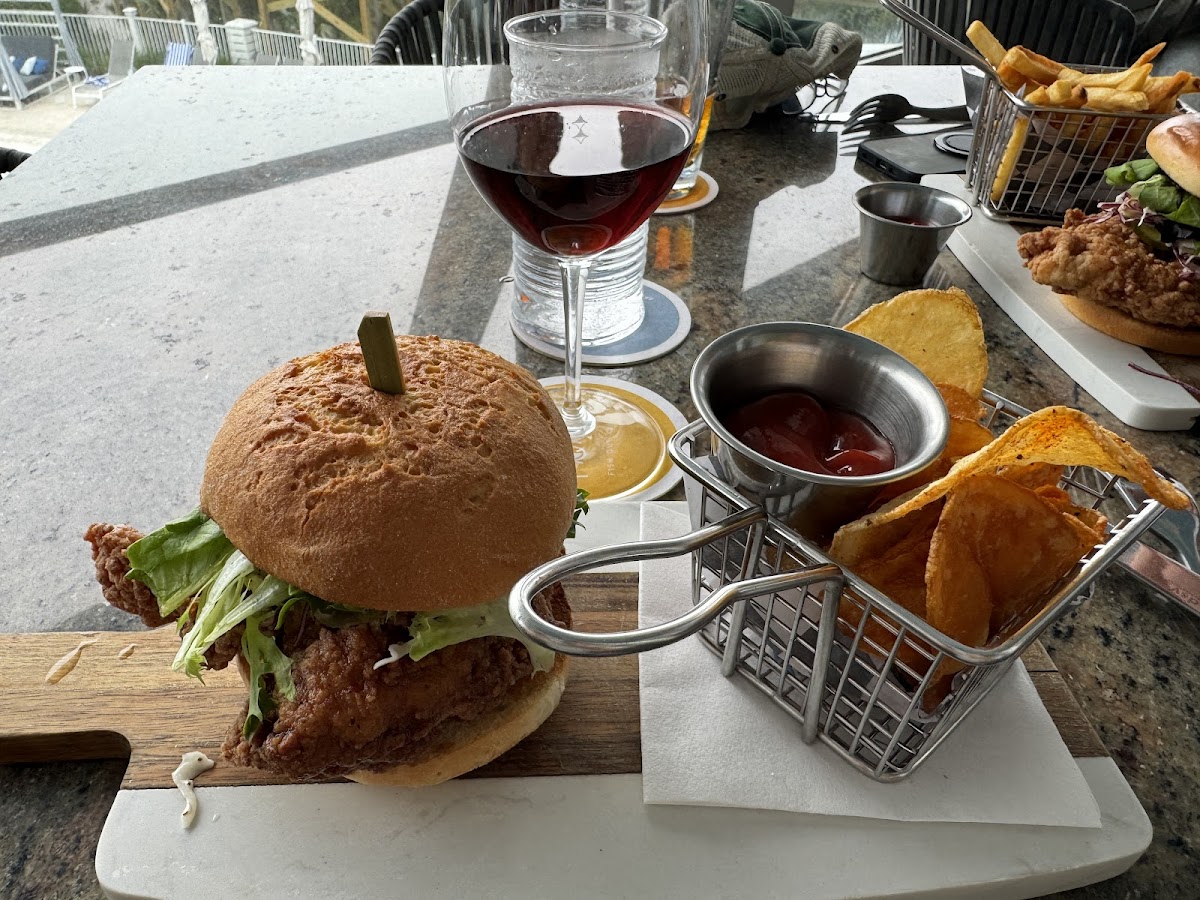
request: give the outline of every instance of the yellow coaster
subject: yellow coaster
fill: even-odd
[[[649,500],[666,493],[680,481],[682,474],[669,457],[665,443],[686,421],[676,408],[659,395],[639,385],[601,376],[585,376],[583,383],[584,403],[598,420],[596,429],[575,447],[579,486],[589,492],[590,499]],[[561,396],[561,376],[542,380],[556,402]],[[636,409],[651,421],[633,425],[631,418],[637,419]],[[589,389],[599,390],[601,394],[589,396]]]
[[[690,192],[682,198],[664,201],[656,211],[657,215],[665,215],[689,212],[707,205],[715,199],[719,191],[717,183],[713,177],[702,171],[698,175],[696,183]]]

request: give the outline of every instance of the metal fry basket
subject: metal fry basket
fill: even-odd
[[[1117,520],[1109,538],[1080,564],[1032,619],[1003,643],[985,648],[968,647],[948,637],[847,571],[841,592],[831,588],[766,592],[745,601],[706,625],[700,636],[722,660],[724,670],[740,672],[800,723],[805,740],[819,738],[860,771],[879,781],[897,781],[911,774],[1003,677],[1011,665],[1047,627],[1089,596],[1091,584],[1151,523],[1162,508],[1152,503],[1131,514],[1114,492],[1115,477],[1081,466],[1066,473],[1062,484],[1076,503],[1108,511]],[[693,603],[729,583],[832,562],[822,551],[783,524],[769,519],[758,531],[747,528],[693,554]],[[706,425],[697,422],[677,434],[671,453],[693,483],[689,485],[694,524],[709,524],[747,507],[748,502],[721,482],[705,464]],[[988,393],[989,425],[997,433],[1028,412]]]
[[[975,134],[967,164],[966,182],[982,212],[990,218],[1024,223],[1061,222],[1069,208],[1093,209],[1096,203],[1111,199],[1117,191],[1105,181],[1104,170],[1145,155],[1145,139],[1153,127],[1176,113],[1117,112],[1056,108],[1030,104],[1004,87],[995,70],[978,53],[899,0],[877,1],[912,27],[981,70],[985,76],[981,99],[974,116]],[[1085,73],[1098,73],[1117,69],[1068,63],[1072,68]]]
[[[1065,213],[1073,207],[1093,211],[1097,203],[1112,199],[1117,190],[1105,181],[1105,169],[1145,156],[1146,139],[1152,128],[1175,113],[1165,114],[1059,109],[1033,105],[1009,92],[989,70],[975,119],[975,136],[967,166],[967,185],[983,213],[991,218],[1026,223],[1061,222]],[[1083,72],[1115,71],[1096,67],[1077,66]]]
[[[1115,491],[1117,478],[1086,466],[1066,470],[1061,485],[1077,504],[1102,510],[1109,517],[1110,536],[1067,575],[1041,609],[1003,642],[977,649],[955,641],[834,562],[823,551],[718,477],[707,462],[711,437],[707,424],[698,420],[673,436],[669,452],[685,474],[693,533],[677,540],[620,545],[567,556],[540,567],[516,585],[510,608],[519,627],[541,643],[568,654],[601,656],[646,651],[696,633],[719,658],[723,674],[745,677],[799,724],[799,737],[809,743],[819,739],[862,773],[880,782],[899,781],[914,772],[1001,680],[1012,664],[1045,629],[1088,596],[1093,583],[1164,509],[1153,500],[1133,512]],[[530,601],[540,588],[569,574],[619,560],[663,558],[688,552],[692,559],[692,610],[670,623],[616,635],[570,632],[539,619]],[[984,393],[990,412],[986,424],[997,434],[1028,412],[991,393]]]

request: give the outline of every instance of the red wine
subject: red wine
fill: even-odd
[[[459,149],[467,171],[480,193],[525,241],[554,255],[592,255],[616,245],[643,223],[669,192],[684,164],[692,141],[687,121],[661,108],[618,103],[568,101],[507,109],[474,122],[459,138]]]

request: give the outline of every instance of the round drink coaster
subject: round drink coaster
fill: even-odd
[[[604,376],[583,376],[582,388],[585,393],[591,385],[616,395],[622,400],[637,407],[649,415],[658,425],[667,440],[679,429],[688,424],[682,413],[671,403],[655,392],[638,384]],[[673,462],[664,447],[661,461],[654,473],[634,488],[624,493],[589,500],[589,502],[601,502],[606,499],[626,501],[646,501],[661,497],[681,482],[683,473]],[[564,379],[562,375],[540,379],[540,383],[550,391],[557,401]],[[582,479],[578,486],[586,490],[588,486]]]
[[[678,214],[692,211],[708,205],[717,197],[719,190],[717,182],[707,172],[701,171],[693,188],[688,194],[676,200],[666,200],[656,209],[655,214],[660,215]]]
[[[689,309],[675,293],[644,279],[643,288],[645,311],[642,323],[633,333],[622,339],[607,344],[583,347],[582,363],[589,366],[618,367],[639,364],[663,356],[677,348],[685,339],[690,330],[692,320]],[[563,344],[546,342],[514,328],[513,333],[524,345],[537,352],[558,360],[564,360]]]

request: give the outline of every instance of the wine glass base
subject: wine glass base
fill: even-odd
[[[666,215],[690,212],[708,205],[717,197],[719,190],[718,184],[712,176],[702,170],[698,175],[696,183],[688,193],[679,199],[665,201],[655,210],[655,215]]]
[[[659,395],[639,385],[600,376],[590,376],[583,379],[584,402],[598,419],[598,427],[575,446],[578,486],[589,492],[589,502],[604,500],[644,501],[663,496],[680,482],[682,474],[667,455],[666,440],[687,422],[675,407]],[[541,380],[557,403],[561,396],[563,377],[558,376]]]
[[[601,345],[584,345],[582,355],[583,365],[617,367],[633,365],[656,359],[673,351],[686,339],[692,324],[690,312],[679,296],[659,285],[643,280],[643,296],[645,311],[641,325],[627,337]],[[560,360],[565,359],[561,333],[556,340],[546,340],[521,328],[517,322],[510,320],[510,328],[521,343],[538,353]]]

